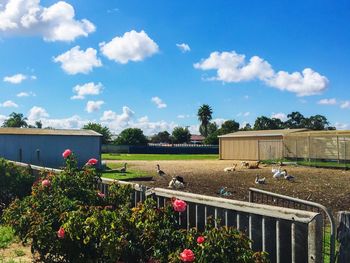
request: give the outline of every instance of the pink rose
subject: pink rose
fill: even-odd
[[[195,256],[193,252],[189,249],[183,249],[185,250],[181,253],[180,254],[180,259],[184,262],[193,262],[195,260]]]
[[[184,212],[186,209],[187,205],[185,201],[178,199],[174,199],[176,200],[173,200],[172,204],[175,211],[178,212]]]
[[[105,196],[105,194],[101,192],[97,192],[99,193],[97,194],[100,198],[104,198]]]
[[[51,184],[50,180],[46,179],[42,181],[42,186],[45,187],[50,187],[51,185]]]
[[[197,239],[197,243],[200,244],[202,244],[205,240],[206,239],[202,236],[199,236]]]
[[[98,161],[98,160],[94,158],[92,158],[88,160],[87,165],[96,165]]]
[[[65,236],[65,232],[64,228],[60,227],[58,231],[57,230],[57,235],[59,239],[63,239]]]
[[[69,149],[66,149],[63,153],[62,155],[64,159],[67,159],[72,153],[73,152]]]

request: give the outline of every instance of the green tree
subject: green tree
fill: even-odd
[[[198,118],[199,121],[201,122],[200,127],[200,132],[203,136],[207,137],[208,133],[208,126],[212,118],[212,114],[213,112],[210,106],[206,104],[203,104],[199,109],[197,114]]]
[[[249,123],[245,123],[247,124],[242,128],[239,130],[244,131],[251,131],[252,129],[251,125]]]
[[[2,126],[3,127],[20,127],[18,128],[24,127],[28,127],[27,120],[28,119],[24,117],[22,113],[18,113],[12,112],[9,116],[9,118],[5,120]]]
[[[313,115],[315,116],[310,116],[310,117],[305,119],[305,128],[313,130],[328,130],[329,124],[329,123],[326,117],[322,115]],[[331,129],[335,127],[330,127]]]
[[[170,143],[171,141],[170,135],[169,132],[165,131],[161,132],[159,132],[159,133],[152,136],[151,141],[153,143]]]
[[[121,132],[114,142],[114,144],[119,145],[147,145],[148,141],[142,130],[138,128],[127,128]]]
[[[175,127],[172,133],[173,142],[176,143],[189,143],[190,141],[191,135],[188,129],[188,128],[179,127]]]
[[[82,129],[86,129],[95,131],[101,134],[102,136],[102,144],[107,144],[111,141],[111,137],[112,135],[108,127],[102,125],[98,123],[94,123],[90,122],[82,127],[84,128]]]
[[[239,123],[234,120],[227,120],[221,125],[220,132],[219,130],[220,135],[222,135],[235,132],[239,130]]]
[[[285,127],[288,128],[292,129],[299,128],[305,128],[306,124],[306,118],[299,112],[293,112],[287,115],[288,118],[286,122],[285,123]]]
[[[218,130],[214,132],[209,134],[204,140],[203,143],[207,145],[217,145],[219,144],[219,140],[218,136],[222,134],[219,133],[219,130]]]
[[[284,124],[280,119],[276,118],[272,118],[272,119],[265,116],[262,116],[257,118],[254,124],[254,130],[267,130],[282,129],[284,128]]]

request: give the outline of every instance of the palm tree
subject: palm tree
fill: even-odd
[[[212,118],[212,114],[213,112],[210,106],[206,104],[203,104],[199,109],[197,114],[198,118],[198,119],[201,123],[200,128],[200,134],[206,137],[208,136],[208,126]]]
[[[3,127],[28,127],[27,120],[28,119],[24,117],[22,113],[18,113],[12,112],[7,120],[5,120],[2,126]]]

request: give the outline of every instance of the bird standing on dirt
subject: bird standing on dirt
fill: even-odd
[[[258,174],[257,174],[255,179],[255,183],[258,184],[265,184],[266,180],[265,177],[260,179]]]
[[[288,174],[286,170],[285,169],[286,174],[285,172],[284,179],[285,179],[289,181],[294,181],[295,177],[294,179],[294,176]]]
[[[121,174],[122,173],[126,173],[126,169],[127,163],[124,163],[124,167],[120,169]]]
[[[160,169],[160,165],[158,163],[157,165],[157,174],[162,177],[163,177],[163,179],[166,174],[165,172]]]

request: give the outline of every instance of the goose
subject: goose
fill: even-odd
[[[258,174],[257,174],[255,179],[255,183],[258,184],[265,184],[266,178],[265,177],[260,179]]]
[[[162,177],[163,177],[167,174],[165,172],[160,169],[160,165],[158,163],[157,166],[157,174]]]
[[[281,170],[280,168],[273,174],[273,178],[278,179],[284,177],[287,173],[288,172],[284,169],[285,170]]]
[[[224,172],[231,172],[235,171],[235,169],[237,165],[238,164],[233,164],[233,166],[232,167],[228,167],[224,168]]]
[[[175,176],[175,179],[180,182],[184,184],[186,184],[183,177],[179,176]]]
[[[121,174],[122,173],[126,173],[126,169],[127,163],[124,163],[124,167],[120,169]]]
[[[217,193],[222,196],[231,196],[232,194],[231,192],[227,191],[227,187],[223,187],[219,188],[219,189]]]

